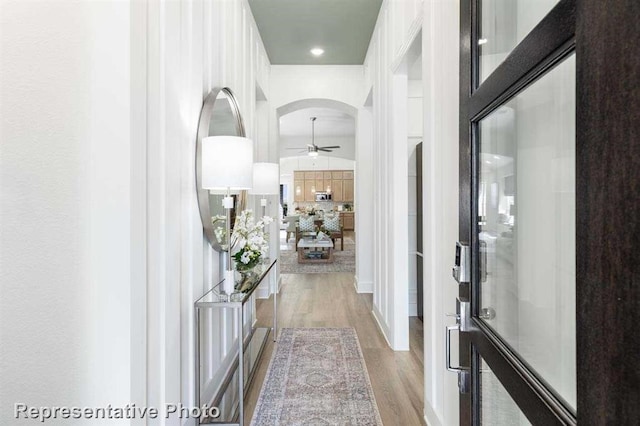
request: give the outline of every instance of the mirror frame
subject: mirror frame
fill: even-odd
[[[236,134],[230,136],[237,136],[246,137],[245,129],[242,117],[235,96],[230,88],[226,87],[216,87],[209,92],[204,100],[199,119],[197,131],[195,164],[196,176],[196,184],[197,200],[204,233],[209,243],[213,249],[219,252],[226,252],[217,242],[214,233],[214,228],[212,224],[209,202],[209,191],[202,188],[202,140],[209,135],[209,131],[215,103],[218,96],[221,92],[225,94],[229,102],[235,122]],[[247,197],[247,191],[244,189],[236,199],[235,211],[238,212],[245,209]],[[232,218],[232,224],[236,219]]]

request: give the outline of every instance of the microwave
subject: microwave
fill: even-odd
[[[316,192],[315,195],[315,200],[318,201],[331,201],[332,197],[331,198],[331,193],[323,192]]]

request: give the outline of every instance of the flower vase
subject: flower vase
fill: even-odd
[[[235,291],[243,293],[251,289],[256,274],[254,269],[260,262],[259,258],[255,261],[248,264],[236,263],[236,271],[239,276],[236,282]]]

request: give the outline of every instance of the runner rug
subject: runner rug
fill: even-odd
[[[252,426],[292,425],[367,425],[382,426],[381,420],[355,329],[351,328],[283,328],[267,372],[251,423]]]

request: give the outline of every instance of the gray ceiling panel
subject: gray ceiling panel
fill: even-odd
[[[272,65],[359,65],[363,64],[382,0],[248,0]],[[315,47],[322,47],[326,52],[320,57],[313,56],[309,50]]]

